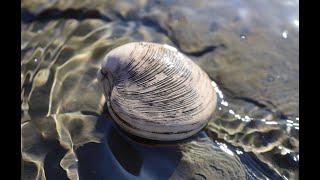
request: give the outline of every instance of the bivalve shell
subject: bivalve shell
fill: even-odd
[[[208,76],[200,67],[187,57],[171,46],[146,42],[136,42],[123,45],[114,49],[107,54],[104,60],[100,71],[98,75],[107,101],[108,109],[113,119],[121,128],[130,133],[137,136],[153,140],[170,141],[183,139],[191,136],[197,133],[205,126],[215,110],[217,99],[216,94],[211,85],[211,81]]]

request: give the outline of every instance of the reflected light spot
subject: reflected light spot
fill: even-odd
[[[295,26],[299,27],[299,20],[295,19],[293,22]]]
[[[227,106],[228,106],[228,102],[223,100],[221,103],[222,105]]]
[[[291,152],[290,151],[290,150],[286,148],[282,147],[284,148],[281,148],[281,155],[285,155]]]
[[[293,123],[293,121],[291,120],[285,120],[289,123]]]
[[[243,154],[243,152],[239,150],[236,150],[236,152],[238,155]]]
[[[287,39],[288,35],[288,32],[287,31],[283,31],[282,33],[282,37],[285,39]]]
[[[270,125],[273,124],[271,125],[277,124],[279,124],[275,121],[269,121],[265,123]]]
[[[234,115],[235,114],[233,110],[229,110],[229,113]]]
[[[216,141],[216,142],[219,146],[221,150],[222,150],[228,154],[232,156],[234,156],[234,153],[228,148],[226,144],[222,143]]]
[[[177,52],[177,49],[176,48],[166,44],[163,44],[163,47],[170,50],[174,52]]]
[[[214,88],[217,87],[216,83],[213,81],[211,81],[211,84]]]

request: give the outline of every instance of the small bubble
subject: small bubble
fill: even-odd
[[[240,36],[241,40],[245,40],[246,38],[246,36],[244,35],[242,35]]]
[[[288,32],[287,31],[283,31],[282,33],[282,37],[285,39],[287,39],[288,35]]]

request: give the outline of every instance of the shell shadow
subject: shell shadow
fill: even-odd
[[[62,180],[67,180],[66,172],[64,171],[60,165],[60,161],[63,157],[67,151],[67,150],[60,146],[59,142],[57,141],[52,141],[48,143],[48,146],[50,146],[50,150],[46,156],[45,160],[44,161],[44,167],[46,178],[49,180],[59,179]]]
[[[88,143],[77,149],[76,152],[78,158],[79,172],[80,179],[168,179],[176,169],[182,157],[182,155],[177,145],[165,145],[157,146],[155,141],[150,142],[142,140],[142,138],[138,141],[129,136],[117,127],[110,118],[107,111],[103,111],[105,112],[98,116],[98,120],[95,129],[98,132],[104,135],[100,143]]]

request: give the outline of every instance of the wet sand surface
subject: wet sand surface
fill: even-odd
[[[95,1],[66,1],[33,0],[21,2],[21,97],[22,179],[267,179],[298,179],[299,171],[299,28],[298,1],[214,1],[205,0],[195,1],[188,0],[162,1],[151,0]],[[205,130],[185,141],[167,144],[137,140],[122,132],[112,121],[105,107],[105,100],[95,76],[104,56],[113,48],[126,43],[136,41],[148,41],[166,44],[176,47],[201,67],[215,83],[212,88],[218,88],[219,105]]]

